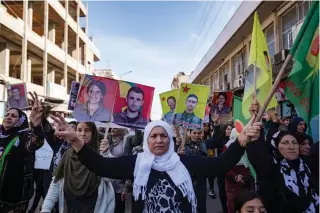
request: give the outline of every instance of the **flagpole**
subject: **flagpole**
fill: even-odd
[[[286,68],[292,57],[292,55],[290,54],[288,54],[281,68],[279,73],[276,78],[270,92],[269,93],[266,100],[265,101],[263,105],[259,111],[259,112],[256,118],[256,121],[260,121],[263,115],[275,92],[277,88],[280,83],[281,79],[285,72]]]
[[[253,99],[255,99],[257,94],[256,93],[257,89],[256,80],[256,64],[254,63],[253,77],[254,79],[254,86]]]

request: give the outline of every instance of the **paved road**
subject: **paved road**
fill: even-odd
[[[218,189],[216,182],[215,180],[215,193],[217,194],[217,198],[215,199],[214,199],[207,195],[207,213],[223,213],[222,210],[219,198]],[[131,213],[131,209],[127,207],[125,213]],[[31,203],[33,202],[33,197],[32,200],[31,199],[29,207],[31,207]],[[39,203],[39,207],[42,203],[42,199]],[[132,206],[129,204],[131,203],[129,200],[128,206]],[[37,212],[35,213],[39,213],[39,211],[35,211]],[[209,193],[209,188],[208,191]],[[132,199],[127,199],[130,200]],[[37,209],[39,210],[39,208]]]

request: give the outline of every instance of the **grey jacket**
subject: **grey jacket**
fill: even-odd
[[[111,111],[108,109],[102,106],[96,111],[94,113],[92,116],[89,113],[87,109],[87,104],[81,104],[83,105],[78,105],[74,108],[73,112],[73,116],[75,117],[78,122],[86,122],[105,121],[110,121],[111,115]]]

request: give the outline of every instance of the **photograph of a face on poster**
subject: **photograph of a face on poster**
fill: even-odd
[[[15,84],[7,85],[7,90],[8,98],[7,105],[8,103],[8,108],[14,108],[23,109],[28,107],[28,103],[26,86],[25,83],[21,83],[19,84]]]
[[[79,92],[77,98],[76,104],[73,111],[73,117],[79,122],[85,122],[110,121],[115,99],[115,95],[118,88],[118,82],[115,80],[97,76],[85,75],[80,83],[80,87]]]
[[[78,94],[80,85],[80,83],[75,81],[72,81],[70,93],[68,108],[68,110],[74,110],[74,107],[75,109]]]
[[[119,125],[138,129],[142,129],[149,123],[154,92],[154,88],[147,86],[135,83],[124,81],[119,81],[119,88],[116,95],[116,99],[113,114],[113,122]]]
[[[225,92],[214,92],[212,99],[212,104],[211,113],[216,113],[220,115],[229,115],[231,109],[233,98],[233,92],[229,91]]]
[[[179,97],[175,111],[174,119],[173,123],[181,127],[189,129],[201,129],[205,113],[206,106],[209,93],[209,87],[201,85],[191,84],[182,83],[180,89],[179,93]]]
[[[174,113],[176,105],[176,101],[178,100],[179,92],[179,90],[177,89],[175,90],[168,91],[160,94],[159,95],[162,108],[163,116],[164,121],[171,125],[173,122]]]

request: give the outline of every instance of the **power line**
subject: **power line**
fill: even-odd
[[[210,7],[209,8],[206,12],[204,16],[204,18],[202,22],[201,21],[198,23],[202,23],[201,24],[200,28],[197,28],[196,33],[197,31],[196,36],[201,38],[201,37],[203,30],[205,27],[209,17],[209,15],[211,12],[215,3],[216,2],[211,1],[210,3]],[[189,58],[192,54],[194,50],[195,46],[196,48],[196,44],[198,41],[198,39],[194,39],[193,41],[194,41],[192,45],[192,47],[189,53],[188,54],[187,58]]]
[[[225,3],[225,2],[224,0],[220,7],[216,15],[211,23],[211,24],[208,29],[204,37],[203,36],[203,40],[204,42],[206,38],[212,27],[220,13],[222,8]],[[193,58],[199,50],[201,46],[200,44],[194,53],[191,58]]]
[[[184,61],[182,66],[183,66],[187,63],[186,62],[190,57],[190,56],[194,50],[195,46],[198,41],[198,38],[196,38],[201,36],[202,35],[198,32],[202,33],[204,27],[207,21],[209,15],[212,9],[213,5],[213,1],[207,1],[206,5],[203,11],[196,27],[194,33],[195,31],[195,36],[193,37],[191,37],[189,45],[187,49],[187,52],[185,61]],[[182,69],[183,71],[183,68]]]

